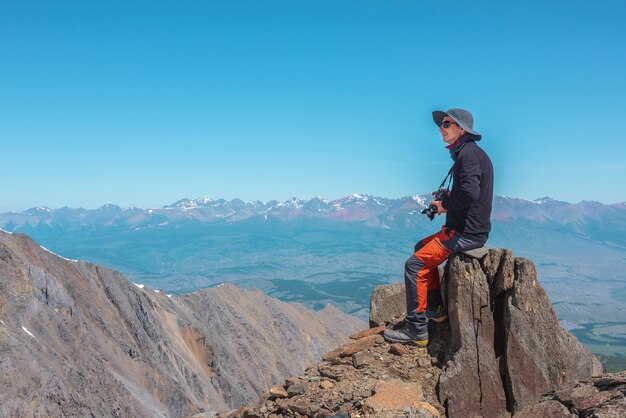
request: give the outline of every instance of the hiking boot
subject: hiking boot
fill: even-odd
[[[385,329],[383,333],[384,338],[389,342],[400,343],[411,343],[416,345],[420,347],[425,347],[428,343],[428,333],[417,334],[410,330],[405,327],[403,327],[397,330]]]
[[[448,315],[443,306],[444,305],[439,305],[434,309],[426,308],[426,317],[430,320],[432,320],[438,323],[442,323],[448,320]]]

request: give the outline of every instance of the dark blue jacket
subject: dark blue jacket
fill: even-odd
[[[450,149],[451,155],[455,162],[453,174],[453,183],[450,195],[442,200],[442,206],[447,210],[445,226],[452,228],[468,238],[479,241],[486,242],[491,228],[490,218],[492,209],[494,175],[491,160],[469,135],[457,140],[458,144]]]

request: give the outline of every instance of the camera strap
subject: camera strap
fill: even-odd
[[[440,189],[444,187],[444,186],[447,180],[448,184],[446,188],[449,192],[453,177],[453,172],[456,164],[456,160],[455,158],[454,162],[445,178],[444,179],[439,187]],[[465,141],[459,148],[456,152],[457,159],[460,152],[465,145]]]
[[[439,189],[443,188],[447,180],[448,184],[446,187],[447,190],[450,190],[450,186],[452,181],[454,168],[456,163],[453,163],[453,164],[448,173],[444,179],[439,187]]]

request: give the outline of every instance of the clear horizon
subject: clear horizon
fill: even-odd
[[[384,197],[417,195],[436,189],[452,163],[430,114],[432,110],[460,107],[470,110],[495,168],[495,194],[532,200],[542,196],[569,202],[593,200],[608,204],[626,201],[626,142],[620,125],[626,118],[626,56],[622,53],[626,30],[621,21],[626,4],[616,1],[591,3],[578,0],[516,4],[488,1],[478,4],[453,1],[444,5],[404,0],[383,3],[372,1],[237,1],[172,5],[164,2],[50,3],[5,2],[0,7],[0,142],[4,155],[0,173],[3,182],[0,212],[21,211],[37,206],[98,208],[107,201],[125,207],[162,207],[186,196],[268,201],[321,196],[331,200],[357,192]]]

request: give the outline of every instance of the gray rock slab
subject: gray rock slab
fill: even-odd
[[[484,245],[484,246],[477,248],[469,250],[463,251],[461,253],[480,260],[488,254],[490,248],[488,246]]]
[[[388,324],[392,322],[393,318],[401,315],[406,314],[406,299],[404,283],[395,283],[376,287],[373,292],[370,301],[370,312],[369,321],[370,327],[375,327]]]

